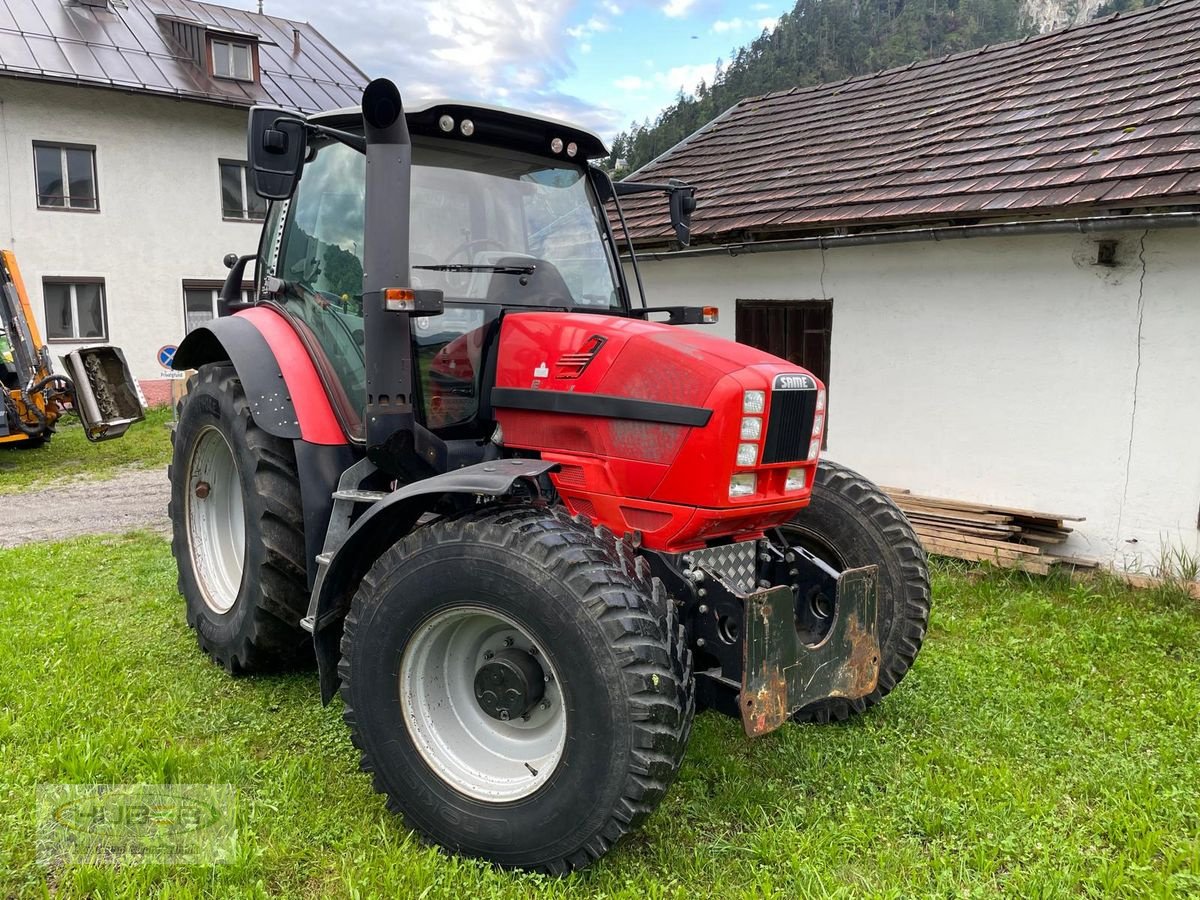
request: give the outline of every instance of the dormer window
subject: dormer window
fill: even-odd
[[[251,43],[213,38],[211,42],[212,69],[214,77],[243,81],[254,81],[254,71],[253,48]]]

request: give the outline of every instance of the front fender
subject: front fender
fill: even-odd
[[[404,485],[376,502],[354,522],[341,543],[328,559],[323,560],[314,586],[306,625],[313,633],[323,703],[328,704],[338,688],[337,669],[341,631],[340,624],[348,611],[352,596],[362,578],[382,553],[411,530],[423,514],[432,508],[436,500],[449,494],[501,497],[511,494],[521,482],[536,496],[540,493],[538,478],[556,467],[558,463],[534,459],[499,459],[480,463]]]
[[[189,333],[179,347],[172,362],[172,368],[179,371],[226,360],[232,363],[240,380],[255,421],[264,431],[281,438],[325,445],[342,445],[348,443],[307,349],[287,320],[279,313],[265,307],[256,307],[213,320]]]

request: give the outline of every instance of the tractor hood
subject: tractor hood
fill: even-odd
[[[585,463],[577,474],[564,456],[563,472],[586,483],[589,502],[607,496],[722,511],[768,507],[791,514],[808,502],[824,418],[824,387],[811,373],[756,349],[694,330],[620,317],[541,311],[510,313],[504,317],[492,404],[507,448],[537,450],[547,459],[556,452],[603,461],[594,472]],[[649,535],[655,529],[635,528]]]

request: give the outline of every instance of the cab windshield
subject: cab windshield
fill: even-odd
[[[488,148],[414,139],[412,171],[410,261],[412,287],[442,289],[446,301],[464,300],[505,305],[617,310],[622,307],[613,254],[608,251],[603,215],[581,167]],[[305,167],[288,228],[301,241],[286,241],[279,276],[287,282],[303,282],[346,312],[361,313],[365,156],[343,144],[325,144]]]

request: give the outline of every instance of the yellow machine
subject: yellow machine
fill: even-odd
[[[67,374],[55,374],[47,347],[43,344],[13,252],[0,249],[0,445],[38,446],[49,440],[60,417],[69,410],[79,414],[89,440],[97,441],[120,437],[132,423],[145,417],[145,404],[127,366],[123,353],[116,347],[101,344],[74,351],[61,358]]]

